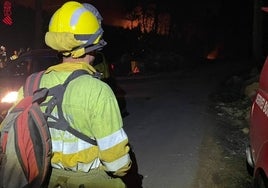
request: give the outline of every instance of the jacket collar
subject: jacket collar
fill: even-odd
[[[94,68],[94,67],[88,64],[89,63],[81,62],[70,63],[68,62],[63,62],[65,63],[60,63],[60,64],[49,67],[45,72],[46,73],[53,71],[60,72],[73,72],[74,70],[81,69],[88,71],[91,74],[93,74],[97,72]]]

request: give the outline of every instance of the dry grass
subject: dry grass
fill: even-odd
[[[195,181],[192,186],[194,188],[251,188],[251,178],[248,173],[246,168],[245,155],[245,142],[247,135],[242,131],[244,130],[240,127],[244,124],[242,122],[236,119],[229,119],[225,117],[220,117],[219,121],[220,123],[210,130],[207,130],[207,133],[203,140],[203,142],[199,152],[199,167],[197,175]]]

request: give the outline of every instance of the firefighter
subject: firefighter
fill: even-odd
[[[131,149],[127,135],[123,128],[123,123],[118,104],[115,96],[111,88],[104,82],[89,75],[84,75],[72,81],[68,86],[65,92],[62,105],[64,115],[72,127],[97,140],[97,146],[87,143],[72,135],[62,131],[54,129],[50,129],[52,142],[52,148],[53,156],[51,162],[53,168],[50,178],[48,187],[69,187],[122,188],[126,187],[126,178],[131,170],[132,164],[136,161],[131,160]],[[48,31],[45,36],[45,41],[48,46],[62,53],[62,63],[48,68],[41,79],[40,87],[46,87],[50,88],[61,83],[74,71],[78,69],[82,69],[87,71],[92,75],[97,75],[97,71],[93,68],[92,64],[95,58],[94,55],[95,51],[103,48],[107,44],[102,38],[103,30],[96,16],[90,10],[87,4],[82,4],[74,1],[70,1],[63,4],[51,17]],[[21,90],[20,96],[23,95]]]

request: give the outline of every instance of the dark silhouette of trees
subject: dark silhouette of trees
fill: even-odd
[[[178,5],[178,2],[171,0],[159,1],[161,0],[121,0],[122,5],[125,17],[131,24],[129,29],[104,25],[105,28],[104,37],[108,44],[104,49],[110,54],[112,58],[127,51],[131,52],[136,51],[148,50],[153,51],[174,51],[183,55],[203,57],[211,50],[221,43],[224,50],[222,53],[232,56],[238,54],[237,48],[241,51],[240,54],[249,54],[244,52],[247,44],[250,49],[250,38],[253,37],[254,41],[253,45],[254,49],[255,57],[260,57],[262,41],[260,33],[263,30],[259,29],[261,21],[256,16],[260,16],[260,14],[255,14],[255,24],[253,35],[252,34],[253,23],[251,23],[253,17],[250,12],[253,7],[249,0],[243,0],[243,5],[241,0],[237,2],[222,0],[186,1]],[[1,32],[4,36],[1,42],[6,44],[10,50],[20,47],[29,47],[34,48],[47,47],[44,43],[44,35],[48,28],[49,20],[52,14],[41,10],[43,0],[35,0],[35,10],[22,6],[14,5],[13,10],[13,17],[14,23],[11,27],[0,23]],[[263,2],[258,0],[254,2]]]

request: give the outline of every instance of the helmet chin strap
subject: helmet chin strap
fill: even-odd
[[[100,28],[93,34],[74,34],[75,39],[82,41],[88,41],[84,44],[83,44],[77,48],[81,47],[81,48],[91,45],[96,41],[98,37],[102,36],[103,32],[103,30],[104,29]]]
[[[101,28],[99,28],[96,33],[89,35],[84,34],[86,35],[81,34],[77,35],[74,35],[75,39],[83,41],[87,41],[86,43],[78,47],[73,49],[73,50],[82,49],[80,48],[85,48],[85,51],[86,53],[103,48],[103,47],[108,43],[103,40],[104,39],[100,39],[100,40],[97,44],[93,44],[97,39],[100,35],[101,37],[103,33],[103,29]]]
[[[108,43],[102,39],[101,39],[98,44],[93,45],[85,47],[85,53],[88,53],[96,50],[100,50]]]

